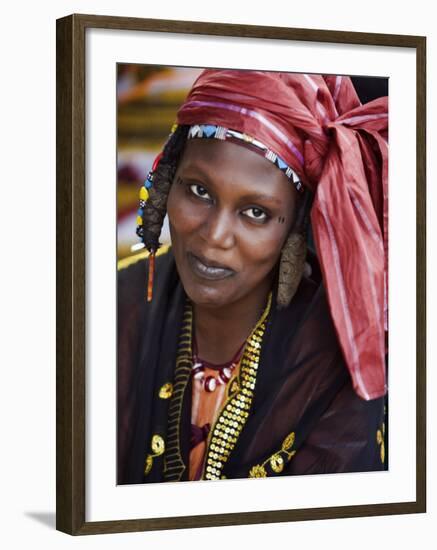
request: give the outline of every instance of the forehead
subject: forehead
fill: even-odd
[[[239,189],[243,192],[256,191],[262,191],[280,199],[293,195],[294,191],[293,185],[283,173],[271,162],[249,148],[230,141],[222,141],[214,139],[189,139],[186,144],[182,158],[178,168],[178,174],[187,177],[199,177],[205,179],[204,183],[208,183],[214,186],[224,186],[232,184],[234,190]]]

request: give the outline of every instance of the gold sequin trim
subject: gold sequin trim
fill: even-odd
[[[290,461],[292,457],[296,454],[295,450],[291,451],[295,440],[295,433],[291,432],[284,440],[280,449],[261,464],[253,466],[249,472],[249,478],[254,478],[267,477],[266,465],[269,465],[272,471],[278,474],[282,472],[286,463]]]
[[[204,478],[208,480],[217,480],[222,478],[222,471],[232,452],[247,420],[253,399],[257,371],[260,359],[261,345],[266,327],[266,320],[270,310],[272,297],[270,292],[266,307],[261,317],[247,340],[240,365],[237,393],[231,395],[226,402],[210,432],[209,437]]]
[[[162,399],[168,399],[172,396],[173,392],[173,385],[170,383],[166,383],[160,388],[159,393],[159,397]]]

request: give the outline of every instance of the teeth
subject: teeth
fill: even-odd
[[[212,265],[208,265],[201,260],[200,259],[198,260],[201,265],[208,269],[221,269],[220,267]]]
[[[197,261],[199,265],[203,268],[208,271],[214,271],[212,272],[219,271],[226,271],[229,269],[221,267],[212,265],[208,265],[204,263],[200,259],[196,258]]]
[[[205,271],[206,272],[208,272],[213,273],[226,271],[226,269],[224,268],[215,267],[211,266],[208,266],[204,264],[200,261],[198,261],[199,267]]]

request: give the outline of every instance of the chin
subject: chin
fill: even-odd
[[[232,301],[226,292],[225,294],[220,288],[209,285],[198,283],[194,284],[183,284],[186,293],[190,299],[195,304],[210,307],[221,307],[227,305]]]

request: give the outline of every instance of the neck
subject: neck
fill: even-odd
[[[199,357],[206,361],[216,364],[224,363],[232,359],[238,349],[249,336],[264,310],[270,290],[270,282],[257,292],[251,293],[240,300],[221,308],[209,308],[205,306],[194,304],[194,328]]]

